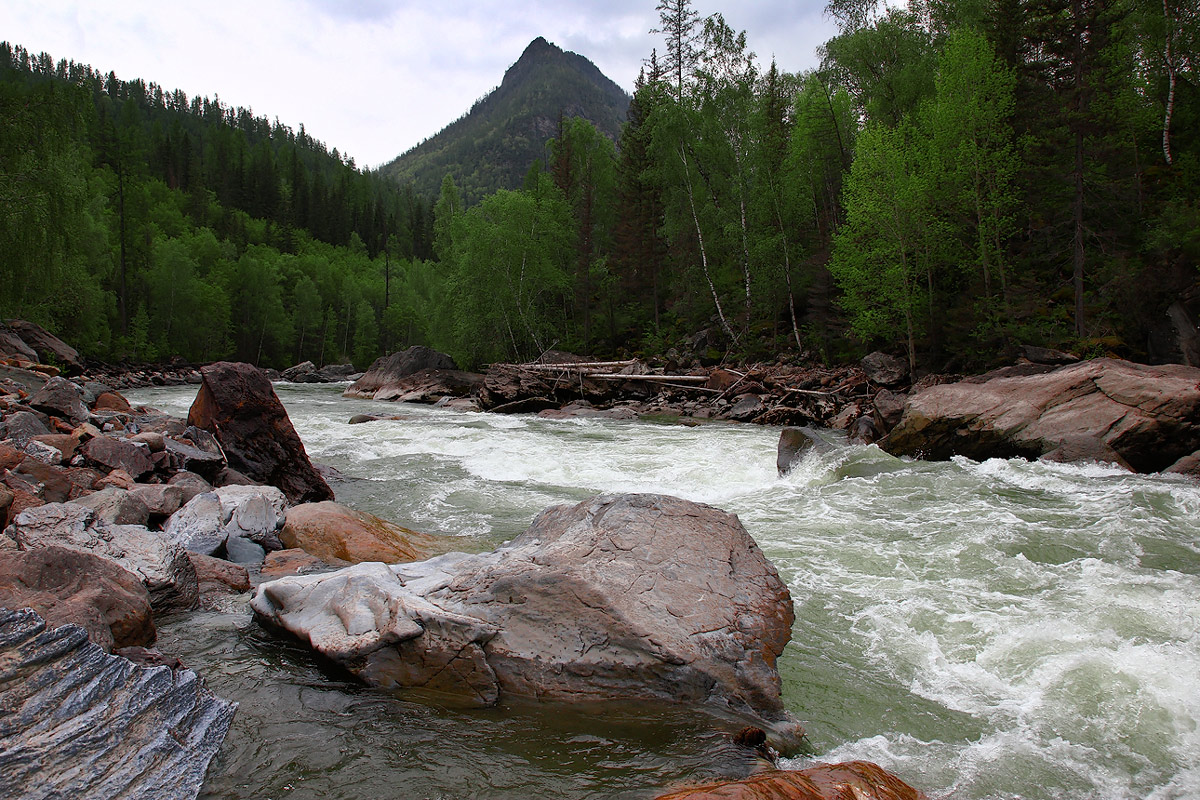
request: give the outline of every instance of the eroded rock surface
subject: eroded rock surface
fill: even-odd
[[[320,503],[304,504],[288,509],[280,538],[286,548],[299,548],[328,563],[357,563],[367,561],[394,563],[424,558],[439,550],[444,550],[436,537],[410,530],[365,512],[358,511],[330,501]]]
[[[824,764],[798,771],[772,770],[741,780],[717,782],[673,791],[658,796],[657,800],[924,800],[927,796],[875,764],[863,761],[853,761],[836,764]]]
[[[782,706],[775,662],[790,637],[794,614],[788,589],[736,517],[714,508],[662,495],[602,496],[574,506],[556,506],[540,514],[525,533],[490,554],[452,553],[411,564],[363,563],[324,575],[291,577],[260,585],[251,604],[260,619],[291,632],[370,683],[447,692],[481,704],[495,703],[503,693],[547,700],[645,699],[709,705],[756,719],[784,738],[798,734]]]
[[[15,800],[56,800],[60,798],[154,798],[158,800],[194,800],[199,794],[207,767],[220,748],[236,710],[236,704],[223,700],[204,687],[193,671],[166,666],[138,667],[125,658],[109,655],[89,640],[83,628],[72,624],[50,629],[35,612],[0,610],[0,726],[0,783],[5,797]]]
[[[1147,366],[1114,359],[1097,359],[1058,368],[1011,369],[991,375],[933,386],[913,395],[907,402],[901,420],[881,445],[892,454],[939,460],[961,455],[981,461],[993,457],[1048,457],[1058,460],[1115,460],[1143,473],[1166,469],[1182,457],[1200,449],[1200,369],[1177,365]]]

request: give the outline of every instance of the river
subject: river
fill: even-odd
[[[807,726],[812,753],[785,761],[793,769],[818,760],[871,759],[937,798],[1195,798],[1200,791],[1200,486],[1172,476],[1136,476],[1111,468],[1004,460],[927,463],[895,459],[874,447],[850,446],[806,458],[784,479],[774,469],[778,429],[720,423],[689,427],[670,424],[459,413],[434,408],[343,399],[340,387],[279,384],[277,390],[313,460],[333,466],[351,479],[334,485],[339,501],[416,529],[460,537],[463,550],[483,550],[516,536],[543,507],[600,493],[656,491],[703,502],[736,513],[790,586],[797,617],[792,640],[780,661],[785,704]],[[205,798],[647,798],[666,787],[705,776],[720,745],[711,720],[685,709],[620,706],[569,708],[514,705],[480,711],[363,688],[330,670],[301,648],[264,631],[247,614],[196,613],[162,623],[158,646],[199,671],[215,691],[242,704],[225,745],[209,771]],[[196,387],[129,391],[129,399],[185,416]],[[359,413],[402,414],[404,420],[347,425]]]

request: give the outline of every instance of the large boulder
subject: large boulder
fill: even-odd
[[[378,391],[386,387],[395,385],[404,378],[424,370],[457,370],[457,366],[451,357],[445,354],[424,346],[414,346],[375,360],[366,373],[345,390],[345,396],[354,397],[373,398]]]
[[[232,539],[239,538],[250,540],[269,550],[278,550],[284,547],[279,538],[279,531],[284,526],[287,503],[282,491],[272,486],[254,486],[232,485],[196,495],[168,519],[163,529],[164,536],[189,552],[210,555],[215,554]]]
[[[157,611],[193,609],[197,606],[197,581],[195,572],[183,549],[141,526],[108,524],[96,518],[94,510],[72,503],[49,503],[20,511],[4,531],[4,535],[16,549],[24,551],[54,545],[91,553],[109,560],[137,575],[148,591],[153,608]]]
[[[474,395],[484,383],[484,375],[457,370],[435,369],[420,371],[393,381],[374,392],[372,396],[374,400],[434,404],[453,398],[462,398]]]
[[[900,421],[881,444],[890,453],[937,460],[963,455],[976,460],[1013,457],[1116,461],[1142,473],[1166,469],[1180,458],[1200,449],[1200,369],[1178,365],[1149,366],[1105,358],[1055,368],[1010,369],[968,380],[932,386],[909,398]]]
[[[136,575],[101,556],[55,545],[25,551],[0,550],[0,608],[32,608],[53,626],[74,623],[86,629],[89,639],[108,652],[121,647],[152,644],[156,636],[148,592]]]
[[[798,771],[772,770],[740,780],[723,781],[671,791],[658,796],[655,800],[924,800],[926,795],[875,764],[863,761],[853,761],[836,764],[822,764]]]
[[[99,436],[89,440],[81,446],[80,451],[86,460],[108,472],[115,470],[122,470],[136,480],[154,470],[154,464],[151,459],[149,448],[129,441],[109,436]]]
[[[213,433],[221,445],[230,467],[258,482],[280,488],[292,503],[316,502],[334,499],[333,492],[314,468],[285,410],[264,374],[253,366],[245,363],[219,362],[202,368],[202,385],[189,412],[188,423]]]
[[[34,323],[22,320],[5,320],[6,327],[14,333],[45,362],[68,368],[77,369],[81,367],[80,357],[78,351]]]
[[[327,563],[357,563],[367,561],[398,563],[424,558],[445,547],[440,547],[438,538],[405,528],[365,512],[354,510],[332,501],[295,506],[287,510],[286,521],[279,536],[286,548],[300,548]]]
[[[370,683],[450,693],[472,702],[491,705],[507,694],[554,701],[638,699],[709,705],[752,719],[775,732],[781,743],[793,744],[800,731],[783,709],[776,660],[790,637],[794,615],[789,590],[735,516],[712,507],[660,495],[601,496],[574,506],[556,506],[541,513],[525,533],[490,554],[451,553],[413,564],[362,563],[326,575],[291,577],[260,585],[251,604],[259,619],[290,632]]]
[[[18,800],[55,800],[59,798],[153,798],[157,800],[194,800],[200,793],[207,767],[219,750],[238,706],[213,695],[191,670],[137,666],[125,658],[110,655],[89,641],[83,628],[69,624],[52,629],[33,611],[0,609],[0,715],[0,768],[5,796]]]

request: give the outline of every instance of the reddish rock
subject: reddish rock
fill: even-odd
[[[18,476],[25,476],[41,486],[41,490],[35,493],[46,502],[65,502],[70,496],[73,486],[66,471],[60,467],[43,463],[34,458],[27,458],[13,472]]]
[[[133,408],[123,396],[115,392],[104,392],[99,395],[93,405],[94,410],[99,411],[110,411],[129,414],[133,413]]]
[[[87,630],[89,639],[107,651],[117,647],[152,644],[156,635],[149,596],[146,589],[136,575],[105,558],[65,547],[50,545],[26,551],[0,551],[0,607],[15,609],[31,607],[53,626],[77,623]]]
[[[79,444],[79,440],[75,436],[68,434],[58,433],[60,434],[50,434],[33,437],[31,441],[36,441],[48,445],[56,450],[61,454],[56,464],[70,461],[73,457]]]
[[[133,488],[135,484],[133,477],[123,469],[116,469],[97,480],[94,485],[97,491],[109,487],[114,487],[128,490]]]
[[[15,497],[13,491],[4,485],[0,485],[0,530],[7,526],[9,519],[9,511],[14,501]]]
[[[205,367],[201,370],[203,382],[189,413],[188,423],[215,434],[223,449],[230,467],[261,483],[276,486],[294,503],[316,502],[334,499],[333,492],[313,467],[301,441],[266,376],[254,366],[242,363],[220,362]]]
[[[153,470],[153,464],[146,449],[132,443],[109,436],[101,436],[90,440],[81,446],[80,451],[88,461],[98,465],[107,471],[122,470],[135,480]]]
[[[195,570],[198,582],[199,602],[202,608],[220,610],[224,600],[230,596],[248,592],[251,586],[248,573],[244,566],[232,563],[226,560],[197,553],[189,552],[187,555]]]
[[[655,800],[924,800],[926,795],[875,764],[863,761],[853,761],[837,764],[823,765],[799,771],[772,770],[741,780],[718,782],[672,791],[658,796]]]
[[[381,561],[387,563],[407,562],[429,557],[435,553],[447,549],[439,538],[410,530],[367,513],[354,510],[333,502],[323,502],[298,505],[287,510],[285,524],[279,536],[286,548],[299,548],[326,562],[358,563],[365,561]]]
[[[22,451],[0,442],[0,471],[8,470],[14,468],[26,458],[26,454]]]
[[[1051,457],[1111,460],[1111,452],[1138,472],[1152,472],[1168,468],[1179,459],[1200,449],[1200,369],[1178,365],[1149,366],[1105,358],[1054,368],[1027,365],[953,383],[932,386],[909,398],[900,421],[880,446],[892,454],[943,460],[959,454],[980,461],[993,457]]]

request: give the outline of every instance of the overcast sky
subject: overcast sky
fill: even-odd
[[[630,92],[640,67],[653,48],[663,50],[661,38],[648,32],[659,25],[655,0],[476,0],[206,0],[197,3],[168,0],[0,0],[0,39],[82,63],[125,79],[141,78],[190,95],[218,95],[225,104],[251,108],[255,114],[298,128],[354,157],[359,167],[380,166],[443,128],[499,83],[504,73],[536,36],[590,59],[603,73]],[[694,0],[693,7],[702,17],[720,11],[734,30],[747,32],[748,45],[765,67],[774,56],[781,68],[793,72],[816,66],[815,49],[833,34],[833,25],[823,14],[824,0],[725,0]]]

